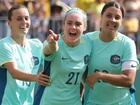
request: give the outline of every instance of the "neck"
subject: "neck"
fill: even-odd
[[[75,41],[71,41],[71,42],[68,40],[66,40],[68,39],[63,36],[62,38],[66,44],[70,47],[74,47],[78,45],[80,43],[80,39]]]
[[[105,42],[109,42],[113,40],[116,36],[116,33],[108,33],[100,32],[100,35],[99,36],[101,40]]]
[[[25,36],[21,36],[15,35],[16,36],[13,35],[11,36],[14,41],[23,47],[25,46]]]

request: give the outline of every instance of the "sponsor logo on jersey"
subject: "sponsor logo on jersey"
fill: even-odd
[[[34,65],[38,65],[39,63],[39,58],[34,56],[32,58]]]
[[[114,64],[119,64],[120,62],[120,56],[118,55],[112,55],[110,59],[110,62]]]

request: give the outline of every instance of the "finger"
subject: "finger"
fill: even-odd
[[[43,70],[42,72],[40,72],[38,76],[41,77],[49,78],[50,76],[49,77],[46,73],[45,75]]]
[[[39,84],[43,86],[50,86],[51,83],[50,82],[40,81]]]
[[[59,38],[59,35],[55,34],[51,29],[49,31],[50,33],[53,37],[56,42]]]
[[[39,80],[43,81],[47,81],[50,80],[50,77],[46,75],[42,74],[39,76]]]
[[[40,79],[38,82],[40,85],[47,86],[51,84],[51,83],[50,79],[47,79],[43,80],[45,79]]]
[[[40,76],[44,78],[48,78],[49,79],[51,77],[45,74],[40,74]]]
[[[49,33],[53,35],[54,35],[56,34],[52,31],[54,30],[49,29]]]
[[[47,39],[48,43],[55,43],[54,36],[50,34],[49,35]]]
[[[54,38],[55,41],[58,41],[59,37],[59,35],[56,35]]]

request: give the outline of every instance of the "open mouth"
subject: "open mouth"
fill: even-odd
[[[78,34],[74,33],[69,33],[70,38],[71,37],[74,37]]]
[[[19,29],[25,29],[29,28],[29,25],[23,25],[19,27],[21,28]]]
[[[24,29],[23,30],[27,28],[25,27],[20,27],[20,29]]]
[[[107,24],[108,29],[113,30],[115,30],[117,27],[117,25],[113,24],[109,23],[111,24]]]

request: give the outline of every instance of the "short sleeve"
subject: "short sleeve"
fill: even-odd
[[[1,66],[6,63],[8,62],[12,62],[13,60],[13,55],[14,51],[13,53],[12,48],[9,48],[11,47],[6,44],[6,43],[4,44],[0,44],[0,66]]]
[[[124,48],[123,58],[123,62],[128,61],[134,61],[138,63],[139,64],[137,57],[136,51],[136,47],[135,44],[133,40],[130,40],[126,42],[124,47],[123,50]]]

